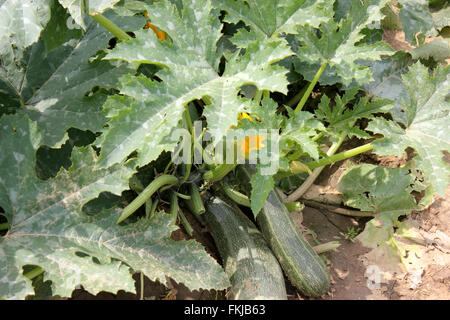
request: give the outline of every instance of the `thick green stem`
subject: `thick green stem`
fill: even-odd
[[[44,271],[46,271],[39,267],[37,267],[24,274],[24,276],[31,280],[32,279],[38,276],[44,272]]]
[[[314,182],[320,174],[324,167],[323,165],[322,167],[318,167],[313,170],[313,171],[298,189],[293,192],[292,194],[287,197],[287,202],[293,202],[298,200],[309,188]],[[334,155],[345,139],[346,135],[343,135],[337,142],[333,143],[327,152],[327,156],[331,156]]]
[[[373,149],[373,145],[369,144],[365,144],[365,145],[348,150],[331,156],[330,157],[321,159],[317,161],[311,162],[305,164],[309,169],[313,169],[321,167],[340,161],[350,158],[361,153],[369,151]],[[291,172],[295,174],[297,173],[306,172],[300,166],[298,171],[295,170],[296,166],[293,164]]]
[[[316,141],[321,138],[324,134],[324,132],[321,132],[317,134],[312,138],[312,141]]]
[[[170,195],[170,209],[171,223],[174,224],[175,224],[178,216],[179,208],[178,202],[178,198],[175,193],[175,192],[172,191]]]
[[[213,169],[208,171],[204,173],[203,177],[205,181],[211,182],[215,182],[220,180],[223,178],[236,167],[236,164],[220,164]]]
[[[184,200],[184,203],[189,210],[196,219],[201,225],[205,225],[205,222],[200,214],[195,213],[193,205],[192,200]]]
[[[150,213],[148,217],[149,218],[151,218],[154,214],[156,210],[157,206],[159,202],[159,201],[158,197],[155,201],[153,201]]]
[[[131,39],[131,37],[116,25],[111,21],[105,17],[101,14],[95,14],[90,16],[116,37],[120,40],[122,41],[126,41]]]
[[[254,101],[259,104],[262,98],[263,92],[262,90],[257,90],[254,97]]]
[[[161,175],[154,180],[126,207],[124,209],[121,215],[117,221],[117,225],[123,221],[131,215],[140,207],[161,187],[165,185],[173,185],[178,183],[178,179],[172,175]]]
[[[179,213],[180,220],[185,230],[188,234],[188,235],[192,237],[193,235],[193,229],[192,227],[183,213],[183,212],[180,208]]]
[[[150,216],[153,205],[153,202],[151,196],[150,198],[146,200],[145,205],[145,213],[147,220]]]
[[[185,195],[174,191],[174,192],[178,197],[186,200],[190,200],[191,198],[191,196]]]
[[[301,111],[303,107],[308,99],[311,93],[319,79],[321,75],[325,69],[328,63],[329,62],[324,62],[316,74],[313,80],[309,85],[305,93],[297,106],[295,110],[295,114],[296,114]]]
[[[234,189],[227,183],[222,183],[222,189],[227,196],[236,203],[243,206],[247,207],[251,207],[251,204],[249,198],[245,195],[239,192]]]
[[[8,223],[1,223],[0,226],[0,231],[7,230],[8,228]]]
[[[191,183],[190,185],[189,183],[189,190],[193,207],[193,210],[195,214],[199,214],[200,215],[202,214],[206,211],[197,185],[195,183]]]

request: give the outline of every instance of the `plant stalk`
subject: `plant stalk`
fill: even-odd
[[[329,62],[324,62],[316,74],[313,80],[309,85],[305,93],[297,106],[295,110],[295,114],[296,114],[301,111],[309,97],[311,93],[319,79],[321,75],[325,69],[328,63]]]
[[[185,216],[181,208],[180,208],[178,212],[179,214],[180,220],[184,228],[188,235],[192,237],[193,235],[193,229],[192,227]]]
[[[122,41],[126,41],[131,39],[131,37],[126,33],[110,20],[105,17],[101,14],[95,14],[90,16],[116,37],[120,40]]]
[[[192,184],[189,184],[189,190],[193,208],[193,212],[196,214],[200,215],[204,213],[206,211],[199,190],[198,186],[194,183],[190,183]]]
[[[369,151],[373,149],[373,145],[369,144],[365,144],[365,145],[348,150],[331,156],[330,157],[321,159],[317,161],[311,162],[304,164],[310,169],[317,169],[315,168],[321,167],[343,160],[350,158],[361,153]],[[291,170],[292,173],[300,173],[305,171],[300,168],[300,170],[296,172],[295,169]],[[295,168],[295,166],[292,167]]]
[[[236,167],[236,164],[220,164],[213,169],[208,171],[204,173],[203,177],[206,181],[211,182],[215,182],[220,180],[223,178]]]
[[[324,167],[325,166],[321,166],[314,169],[311,175],[310,174],[306,180],[305,180],[301,186],[290,195],[287,198],[287,202],[293,202],[298,200],[309,188],[314,182],[320,174]],[[345,139],[346,135],[342,135],[337,142],[333,143],[327,152],[327,156],[331,156],[334,155]]]
[[[351,210],[328,204],[326,204],[311,200],[302,199],[302,202],[307,206],[312,207],[318,209],[324,209],[331,212],[343,215],[355,217],[373,217],[375,213],[367,211]]]
[[[155,179],[135,198],[130,204],[125,207],[121,215],[117,221],[117,225],[123,221],[131,215],[140,207],[161,187],[165,185],[173,185],[178,183],[178,179],[172,175],[161,175]]]
[[[236,203],[243,206],[247,207],[251,207],[251,204],[249,198],[245,195],[239,192],[234,189],[227,183],[222,183],[222,189],[227,196]]]

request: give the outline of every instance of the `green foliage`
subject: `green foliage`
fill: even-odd
[[[100,291],[135,290],[132,273],[140,271],[153,280],[165,283],[167,276],[191,289],[226,289],[230,279],[196,240],[174,241],[169,238],[176,228],[176,217],[165,214],[167,194],[179,195],[193,178],[203,191],[215,188],[200,178],[217,169],[230,174],[236,163],[219,167],[212,163],[180,166],[171,158],[183,131],[193,133],[192,121],[198,120],[207,128],[195,129],[195,139],[185,139],[193,151],[202,152],[206,159],[218,160],[220,153],[210,148],[230,140],[237,149],[245,149],[247,159],[257,160],[256,172],[240,190],[249,195],[251,210],[256,218],[276,185],[291,194],[305,180],[308,187],[324,166],[372,149],[375,154],[401,156],[408,150],[408,164],[395,170],[361,163],[344,173],[339,184],[346,205],[376,214],[356,239],[373,249],[370,254],[402,260],[408,247],[397,240],[413,229],[398,218],[431,203],[435,194],[445,195],[450,169],[443,159],[443,151],[449,151],[449,67],[437,64],[448,59],[448,40],[425,41],[428,35],[444,35],[448,27],[448,7],[432,1],[399,1],[399,12],[389,0],[191,0],[151,1],[121,0],[38,0],[32,1],[0,0],[0,205],[2,232],[0,243],[0,298],[69,296],[77,284],[94,294]],[[116,225],[125,201],[131,201],[136,193],[129,191],[134,179],[141,181],[140,191],[164,172],[175,185],[158,189],[151,201],[159,206],[152,217],[135,216]],[[415,50],[395,52],[382,40],[384,27],[389,26],[403,30]],[[375,139],[372,143],[342,152],[344,138]],[[23,275],[34,265],[45,271],[32,280]],[[257,148],[247,148],[247,137],[263,135]],[[158,38],[146,21],[164,33],[165,39]],[[353,240],[356,233],[350,230],[346,237]]]
[[[56,178],[43,182],[34,174],[35,150],[43,140],[36,123],[22,116],[5,116],[1,118],[0,144],[3,151],[0,157],[1,171],[1,191],[0,206],[4,209],[9,225],[9,233],[0,240],[0,255],[2,262],[0,269],[0,297],[22,299],[33,292],[31,281],[22,275],[22,265],[37,265],[45,270],[45,280],[51,280],[54,295],[69,296],[76,285],[80,284],[94,295],[101,291],[135,290],[131,271],[140,270],[150,278],[165,283],[165,274],[194,289],[203,288],[227,288],[228,281],[219,265],[209,256],[199,244],[192,241],[176,242],[168,237],[177,227],[171,224],[171,216],[161,213],[148,220],[125,227],[116,226],[115,221],[119,214],[116,209],[100,212],[91,217],[82,212],[83,205],[105,191],[117,194],[128,188],[128,181],[133,172],[130,165],[118,165],[105,169],[91,170],[97,157],[90,147],[73,149],[72,164],[68,171],[61,171]]]
[[[389,0],[367,1],[363,4],[358,0],[352,0],[352,6],[348,17],[337,22],[333,19],[321,24],[319,28],[320,34],[313,29],[307,26],[302,26],[298,27],[296,38],[303,44],[296,53],[299,60],[308,64],[316,66],[316,71],[322,63],[328,63],[327,69],[324,71],[325,75],[330,73],[338,77],[340,82],[346,85],[350,85],[353,80],[360,84],[368,82],[373,79],[368,68],[357,64],[356,61],[365,59],[374,60],[379,60],[382,55],[389,55],[394,53],[386,43],[380,41],[372,44],[359,43],[364,37],[362,30],[368,27],[373,23],[381,20],[383,16],[381,10]]]
[[[243,100],[237,95],[243,85],[252,84],[263,90],[286,92],[287,82],[285,75],[287,70],[272,64],[292,54],[283,41],[275,40],[254,43],[248,47],[244,55],[235,54],[230,58],[222,75],[218,73],[220,51],[216,51],[216,44],[221,35],[220,31],[222,27],[218,18],[220,12],[212,7],[208,0],[184,4],[182,17],[176,7],[168,2],[155,3],[149,11],[149,15],[155,24],[173,39],[173,43],[161,42],[151,30],[136,31],[136,39],[120,44],[107,55],[106,59],[119,59],[132,62],[157,64],[165,69],[157,74],[164,81],[159,83],[143,77],[128,76],[121,81],[120,92],[133,98],[131,104],[114,107],[118,112],[109,120],[109,127],[102,142],[101,166],[108,166],[124,159],[133,151],[137,150],[140,156],[139,164],[144,164],[155,159],[164,150],[171,151],[177,141],[167,142],[165,140],[177,126],[187,103],[195,99],[207,98],[208,103],[204,112],[210,131],[216,140],[220,140],[231,126],[237,124],[237,115],[243,108]],[[122,102],[117,98],[116,103]]]
[[[450,88],[450,68],[439,66],[432,75],[428,72],[427,68],[418,62],[411,67],[408,73],[401,76],[409,96],[400,97],[404,117],[400,118],[394,116],[394,122],[381,118],[376,118],[369,123],[367,130],[381,134],[385,137],[374,142],[374,152],[381,155],[393,155],[401,157],[406,148],[411,147],[418,153],[415,159],[418,168],[422,170],[431,184],[439,194],[444,195],[450,172],[450,167],[443,159],[443,151],[448,151],[450,146],[450,139],[448,127],[450,112],[450,104],[448,100],[448,95]],[[402,123],[404,127],[400,126],[395,120]]]
[[[428,0],[401,0],[398,2],[402,5],[399,15],[405,34],[405,39],[410,43],[414,45],[416,44],[416,35],[420,32],[425,34],[426,33],[433,29],[434,25],[433,23],[433,19],[428,7]]]
[[[296,27],[300,25],[308,25],[314,27],[318,27],[320,23],[332,19],[332,12],[333,1],[327,0],[322,0],[316,1],[310,0],[288,1],[290,0],[268,1],[220,0],[212,0],[213,4],[226,12],[225,21],[231,23],[237,23],[242,20],[250,27],[250,31],[241,28],[235,36],[233,42],[238,43],[247,44],[258,39],[273,38],[279,34],[284,33],[296,33]]]

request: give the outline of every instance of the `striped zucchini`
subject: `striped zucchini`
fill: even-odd
[[[253,223],[242,213],[236,205],[224,197],[216,195],[205,200],[206,211],[203,215],[211,232],[223,262],[224,268],[232,285],[227,297],[232,300],[286,300],[287,296],[283,274],[278,262],[261,234]]]
[[[256,221],[261,231],[281,265],[286,274],[294,286],[300,290],[304,295],[312,297],[319,297],[328,291],[330,284],[330,279],[328,271],[323,261],[313,249],[300,232],[295,226],[286,207],[273,189],[269,195],[261,211],[257,216]],[[239,166],[236,172],[239,182],[246,186],[247,191],[251,190],[249,181],[255,170],[255,166]]]

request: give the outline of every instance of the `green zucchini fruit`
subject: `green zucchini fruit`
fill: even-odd
[[[307,296],[314,297],[320,297],[329,290],[330,282],[329,273],[326,266],[323,261],[306,240],[294,224],[286,207],[274,190],[271,190],[262,209],[257,216],[256,221],[261,231],[291,282],[302,293]],[[239,165],[236,172],[239,181],[249,191],[251,190],[250,183],[251,175],[256,172],[255,166],[245,166]]]
[[[240,211],[238,207],[222,196],[216,195],[205,200],[206,211],[203,215],[210,230],[223,262],[225,271],[229,278],[232,286],[228,293],[228,299],[235,300],[286,300],[287,296],[283,274],[278,262],[261,234],[254,224]]]

